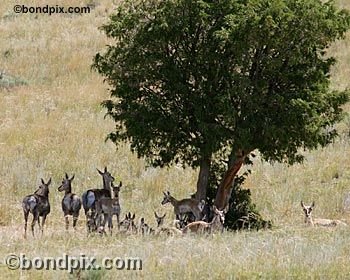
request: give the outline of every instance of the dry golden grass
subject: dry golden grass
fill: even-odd
[[[65,172],[76,175],[73,185],[73,191],[80,194],[89,187],[100,186],[102,182],[95,168],[108,167],[112,174],[125,183],[121,193],[122,212],[131,211],[136,213],[138,219],[142,216],[154,227],[153,210],[167,214],[168,218],[173,216],[171,206],[160,206],[163,190],[168,190],[180,198],[187,196],[195,190],[197,171],[175,167],[166,170],[147,168],[144,161],[131,154],[126,143],[117,150],[113,144],[104,141],[105,137],[113,128],[113,122],[104,118],[104,112],[99,103],[108,97],[107,87],[99,76],[90,70],[93,55],[105,47],[107,40],[97,28],[106,21],[118,1],[59,1],[59,4],[83,6],[87,3],[94,2],[98,4],[90,14],[78,15],[16,15],[12,12],[14,1],[4,0],[0,6],[0,69],[11,75],[25,79],[29,84],[5,90],[0,88],[0,260],[10,253],[23,253],[31,257],[59,257],[63,254],[95,256],[100,259],[104,257],[140,257],[144,263],[142,272],[124,271],[114,271],[82,272],[81,279],[149,278],[198,279],[211,278],[215,279],[294,278],[346,278],[350,276],[349,244],[350,240],[349,229],[317,229],[304,227],[300,201],[316,202],[315,217],[343,219],[350,224],[350,214],[345,211],[343,202],[350,190],[349,130],[350,126],[349,116],[340,126],[341,138],[325,149],[306,153],[307,161],[303,164],[290,167],[280,164],[271,165],[256,159],[252,174],[246,182],[245,187],[250,188],[258,208],[265,217],[273,220],[275,227],[272,231],[256,232],[226,233],[212,236],[160,237],[120,236],[87,238],[83,214],[80,218],[77,232],[66,233],[60,204],[63,195],[56,190]],[[23,239],[23,216],[21,206],[22,198],[36,189],[41,177],[54,179],[50,194],[52,208],[43,237]],[[332,46],[330,52],[338,58],[338,63],[333,70],[333,88],[350,88],[350,37]],[[2,279],[74,279],[78,275],[70,275],[64,271],[10,271],[2,263],[0,273]],[[57,5],[57,1],[47,0],[43,1],[25,1],[25,5]],[[340,6],[350,9],[349,0],[339,0]]]

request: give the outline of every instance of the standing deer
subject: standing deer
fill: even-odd
[[[32,234],[34,238],[34,230],[35,222],[37,221],[43,235],[43,227],[44,227],[47,215],[50,213],[49,194],[49,186],[51,183],[51,177],[46,184],[42,178],[41,180],[41,184],[37,190],[32,194],[25,197],[22,202],[22,206],[24,214],[25,224],[24,228],[25,232],[24,231],[24,236],[26,239],[28,216],[31,212],[33,216],[33,220],[31,224]],[[40,226],[40,217],[42,217],[42,223]]]
[[[113,215],[116,215],[118,228],[119,228],[119,219],[121,208],[120,209],[119,197],[119,193],[122,186],[122,182],[120,182],[119,186],[114,186],[112,181],[112,183],[111,184],[114,196],[113,198],[109,198],[103,197],[96,201],[96,219],[98,219],[98,225],[101,226],[101,217],[103,213],[103,222],[102,227],[104,228],[106,221],[108,221],[108,227],[111,235],[112,233],[113,226],[112,221]]]
[[[137,228],[134,222],[135,216],[135,214],[132,216],[130,212],[129,213],[125,215],[125,219],[124,220],[120,222],[121,232],[126,233],[132,234],[133,233],[137,233]]]
[[[314,219],[311,214],[315,204],[314,202],[309,206],[304,205],[303,201],[301,201],[301,206],[303,209],[305,216],[305,222],[307,225],[316,226],[332,227],[341,226],[347,226],[347,224],[339,220],[323,219],[319,219],[321,218]]]
[[[95,210],[95,202],[101,198],[105,197],[110,198],[111,198],[111,184],[114,180],[114,177],[107,171],[107,167],[105,167],[103,172],[98,169],[97,168],[98,173],[102,176],[103,182],[103,189],[90,189],[83,193],[82,198],[82,202],[84,210],[86,215],[88,210],[91,209]]]
[[[169,190],[167,193],[163,192],[164,196],[163,200],[160,204],[165,205],[166,203],[170,203],[172,204],[174,208],[174,212],[177,217],[182,214],[191,213],[195,216],[195,220],[197,221],[201,220],[202,216],[201,209],[200,210],[202,203],[197,200],[192,198],[177,200],[172,196],[171,196]]]
[[[69,215],[73,216],[73,229],[77,228],[76,227],[76,224],[79,216],[79,212],[81,208],[81,200],[76,194],[72,193],[72,189],[71,184],[75,176],[74,175],[69,179],[68,175],[69,174],[65,173],[65,177],[63,178],[61,186],[58,189],[59,192],[65,191],[65,194],[62,200],[62,210],[64,214],[65,220],[65,226],[67,231],[69,227],[69,222],[68,217]]]
[[[224,227],[223,227],[225,219],[225,215],[223,211],[218,210],[215,206],[213,206],[213,210],[214,216],[211,222],[209,223],[202,221],[197,221],[190,223],[186,226],[183,228],[182,232],[185,233],[191,232],[200,233],[206,233],[204,232],[211,233],[217,231],[223,231]]]

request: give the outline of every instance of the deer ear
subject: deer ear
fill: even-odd
[[[105,165],[104,172],[107,172],[107,167]]]
[[[65,173],[65,178],[68,179],[69,178],[67,173]]]
[[[122,181],[120,181],[119,188],[123,187],[122,186]]]
[[[103,172],[101,171],[97,168],[96,168],[99,174],[102,175],[103,175]]]
[[[311,205],[311,208],[314,208],[315,206],[315,202],[313,201]]]
[[[41,179],[41,183],[44,184],[45,184],[45,183],[42,177]]]
[[[144,218],[142,216],[141,221],[141,223],[144,223]]]
[[[166,215],[166,212],[162,217],[163,219]]]
[[[167,193],[170,197],[170,192],[168,191],[167,192]]]
[[[49,186],[50,185],[52,180],[51,181],[51,176],[50,178],[46,185]]]
[[[302,200],[301,203],[301,207],[304,208],[305,208],[305,206]]]
[[[158,216],[156,212],[154,211],[155,218],[158,218]]]
[[[132,217],[132,221],[135,217],[135,212]]]
[[[68,180],[72,181],[75,177],[75,174],[73,174],[73,176]]]

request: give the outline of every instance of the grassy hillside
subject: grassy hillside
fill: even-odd
[[[101,178],[95,169],[107,166],[114,176],[125,184],[120,194],[123,214],[128,211],[136,212],[137,219],[143,216],[150,225],[155,226],[153,211],[167,213],[167,217],[173,217],[171,205],[161,207],[162,191],[168,190],[179,198],[186,197],[195,190],[197,171],[175,167],[168,169],[146,169],[145,162],[130,153],[127,145],[117,149],[109,142],[104,142],[107,133],[113,129],[113,122],[104,118],[104,112],[99,103],[108,97],[107,87],[96,73],[90,70],[93,55],[108,43],[105,37],[98,29],[106,20],[118,1],[99,0],[71,1],[22,1],[29,5],[75,5],[80,6],[95,3],[95,7],[90,14],[67,15],[14,14],[13,1],[3,0],[0,5],[0,72],[5,71],[0,83],[0,260],[10,253],[24,253],[31,257],[61,257],[63,253],[74,255],[84,254],[88,256],[105,257],[138,257],[143,259],[143,270],[139,272],[127,271],[117,271],[81,272],[80,279],[96,279],[135,278],[142,277],[148,279],[167,278],[201,279],[208,278],[225,279],[237,277],[241,279],[264,278],[342,278],[350,275],[350,261],[349,257],[350,229],[313,229],[303,227],[303,215],[300,205],[301,198],[308,203],[315,199],[315,216],[341,219],[350,224],[349,205],[344,205],[344,201],[350,194],[350,117],[346,118],[339,126],[341,137],[326,149],[305,153],[307,161],[303,164],[290,167],[280,164],[271,165],[256,158],[252,174],[244,185],[251,189],[253,198],[264,217],[273,220],[275,227],[272,231],[231,233],[206,237],[127,237],[87,238],[84,218],[81,214],[77,232],[65,232],[61,204],[62,194],[56,191],[65,173],[76,174],[73,183],[73,191],[80,194],[88,188],[101,185]],[[40,178],[49,179],[53,180],[50,195],[52,208],[43,237],[23,239],[23,216],[21,206],[22,198],[36,189],[40,182]],[[335,44],[329,52],[339,59],[332,72],[332,87],[342,89],[350,86],[350,35],[346,40]],[[10,271],[2,264],[0,268],[1,279],[75,279],[78,275],[71,275],[64,271]],[[338,5],[350,9],[350,1],[338,0]],[[345,109],[350,112],[350,104]]]

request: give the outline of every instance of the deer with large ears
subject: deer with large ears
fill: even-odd
[[[110,198],[111,198],[111,184],[114,180],[114,178],[111,174],[111,173],[107,171],[107,167],[105,167],[103,172],[98,169],[97,168],[98,173],[102,176],[103,182],[103,189],[90,189],[83,193],[82,198],[82,202],[84,210],[86,215],[88,210],[91,209],[95,212],[95,205],[96,201],[103,197]]]
[[[314,207],[315,207],[315,203],[314,202],[309,206],[305,205],[302,200],[301,202],[301,206],[303,209],[305,216],[305,222],[307,225],[316,226],[330,227],[343,226],[347,226],[347,224],[339,220],[323,219],[318,218],[314,219],[311,214]]]
[[[75,176],[74,174],[70,179],[67,173],[65,173],[65,177],[63,178],[62,183],[58,189],[59,192],[65,191],[65,194],[62,200],[62,210],[64,214],[65,220],[66,230],[68,230],[69,224],[68,216],[71,215],[73,218],[73,229],[77,228],[76,227],[76,224],[79,216],[79,212],[81,208],[81,199],[76,194],[72,193],[72,189],[71,184]]]
[[[43,234],[43,227],[44,227],[47,215],[50,213],[49,194],[49,186],[51,183],[51,177],[46,184],[42,178],[41,180],[41,184],[37,190],[32,194],[25,197],[22,202],[22,206],[24,214],[25,223],[24,227],[25,233],[24,231],[24,236],[26,239],[28,216],[31,212],[33,216],[33,220],[31,224],[32,234],[34,238],[34,228],[36,221]],[[42,217],[42,223],[40,226],[40,217]]]
[[[163,200],[160,204],[165,205],[166,203],[170,203],[172,204],[174,208],[174,212],[177,217],[182,214],[191,213],[195,216],[195,220],[197,221],[201,220],[202,216],[202,211],[201,207],[202,203],[195,199],[191,198],[184,199],[180,200],[176,200],[173,196],[171,196],[169,191],[163,192],[164,196]]]

